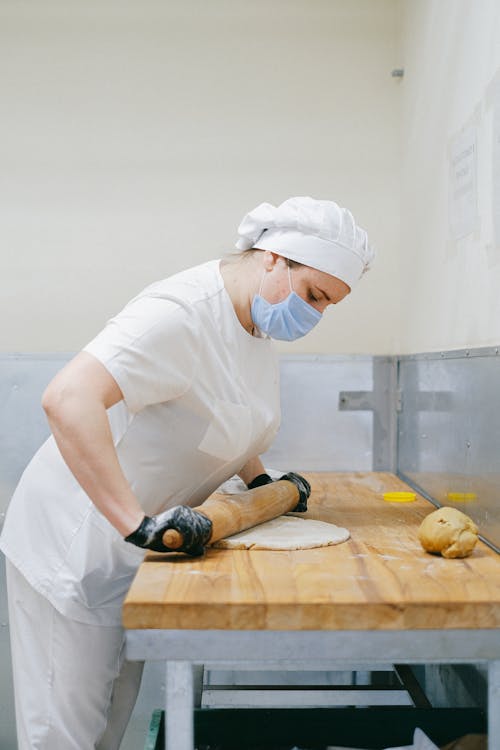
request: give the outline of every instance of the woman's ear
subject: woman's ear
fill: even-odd
[[[263,267],[265,271],[271,271],[276,264],[277,260],[280,256],[277,255],[277,254],[267,250],[266,249],[263,253],[262,263],[263,261]]]
[[[262,261],[265,271],[272,271],[275,265],[281,260],[283,260],[283,257],[277,253],[274,253],[270,250],[264,250],[264,253]]]

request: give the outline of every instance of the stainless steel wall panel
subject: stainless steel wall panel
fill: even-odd
[[[398,421],[398,472],[421,488],[439,504],[455,506],[467,513],[476,521],[482,534],[496,546],[500,547],[500,358],[496,348],[476,351],[403,357],[399,361],[399,386],[401,393],[401,408]]]
[[[273,468],[309,471],[325,471],[348,470],[371,471],[373,463],[373,415],[371,411],[339,411],[339,393],[344,390],[373,391],[373,358],[361,356],[298,356],[281,357],[281,381],[282,421],[280,430],[271,448],[264,456],[265,465]]]
[[[373,471],[396,471],[396,441],[397,423],[396,414],[398,397],[397,382],[397,361],[395,357],[373,357],[372,364],[373,385],[372,390],[343,391],[339,392],[339,411],[345,411],[372,412],[372,448],[373,454],[372,467]]]

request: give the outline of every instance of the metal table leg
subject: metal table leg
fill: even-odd
[[[193,666],[190,662],[180,661],[178,662],[166,662],[166,705],[165,746],[166,750],[194,750],[194,699]]]
[[[488,663],[488,747],[492,750],[500,750],[500,712],[499,708],[500,704],[500,660],[493,660]]]

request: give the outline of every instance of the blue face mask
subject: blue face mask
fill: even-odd
[[[290,273],[290,268],[288,268],[290,288],[290,294],[280,302],[272,304],[260,295],[263,285],[264,275],[258,295],[254,296],[251,307],[251,318],[260,331],[274,339],[289,341],[295,340],[307,334],[321,320],[322,314],[305,301],[293,291]]]

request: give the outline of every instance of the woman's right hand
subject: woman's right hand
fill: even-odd
[[[125,538],[125,541],[142,548],[162,552],[170,552],[174,550],[163,543],[163,536],[166,531],[173,530],[179,532],[183,540],[181,545],[175,548],[175,551],[181,551],[193,556],[198,556],[203,554],[212,532],[212,522],[201,513],[186,506],[176,506],[151,517],[145,516],[136,530]]]

